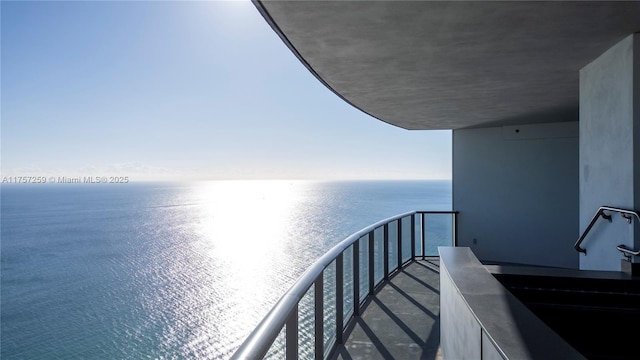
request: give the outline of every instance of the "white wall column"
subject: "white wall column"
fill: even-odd
[[[640,34],[633,34],[616,44],[580,71],[580,231],[584,230],[599,207],[605,205],[629,209],[640,209],[640,167],[635,166],[640,164]],[[601,218],[582,244],[587,250],[587,255],[580,255],[580,269],[620,270],[621,253],[616,250],[616,245],[623,244],[636,249],[640,243],[640,226],[634,222],[631,226],[620,216],[616,214],[611,223]]]
[[[577,119],[567,119],[568,122],[457,130],[453,130],[453,208],[460,212],[458,219],[458,245],[471,248],[479,260],[578,268],[578,254],[572,247],[578,236],[578,126]]]

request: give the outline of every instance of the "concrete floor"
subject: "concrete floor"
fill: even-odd
[[[334,359],[346,360],[371,359],[437,359],[442,360],[440,348],[439,259],[418,260],[409,265],[393,276],[372,298],[365,306],[360,317],[356,317],[353,327],[345,333],[346,342],[338,347]]]

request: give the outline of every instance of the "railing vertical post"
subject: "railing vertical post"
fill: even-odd
[[[360,294],[360,238],[354,242],[353,247],[353,279],[354,283],[353,288],[353,312],[354,316],[360,315],[360,300],[359,302]]]
[[[336,324],[336,344],[343,344],[343,324],[344,314],[343,309],[344,303],[344,274],[343,257],[343,253],[340,253],[336,258]]]
[[[457,236],[457,215],[454,211],[454,213],[452,213],[453,219],[453,234],[452,238],[453,242],[453,246],[457,246],[458,245]]]
[[[397,220],[397,270],[401,269],[402,265],[402,218],[401,218]]]
[[[314,284],[314,295],[315,325],[315,360],[324,360],[324,295],[323,272],[321,272]]]
[[[286,322],[286,328],[285,332],[286,340],[285,346],[286,356],[286,360],[298,360],[298,303],[294,307],[292,312]]]
[[[384,262],[383,260],[384,266],[384,280],[388,279],[389,271],[389,234],[388,223],[384,225],[383,229],[384,233],[383,238],[383,246]]]
[[[422,251],[422,255],[424,261],[426,257],[426,236],[425,213],[421,213],[421,235]]]
[[[374,230],[368,233],[368,238],[369,250],[368,254],[369,264],[369,295],[373,295],[374,291],[375,283],[375,269],[374,262],[375,264],[374,241]]]
[[[411,216],[411,223],[410,221],[411,230],[410,235],[411,233],[411,260],[415,262],[416,249],[415,242],[416,238],[415,223],[415,214]]]

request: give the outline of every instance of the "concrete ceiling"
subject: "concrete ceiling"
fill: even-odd
[[[343,1],[264,1],[254,0],[254,4],[291,50],[316,77],[345,101],[378,119],[408,129],[453,129],[543,122],[572,121],[578,120],[579,70],[624,37],[640,30],[640,1]]]

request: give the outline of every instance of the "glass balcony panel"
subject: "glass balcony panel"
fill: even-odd
[[[415,225],[414,229],[415,233],[415,252],[416,256],[421,256],[422,254],[422,243],[421,239],[422,231],[422,225],[421,221],[422,215],[420,214],[416,214],[415,217]]]
[[[344,320],[346,324],[346,322],[353,312],[354,305],[353,292],[354,281],[353,264],[353,252],[354,246],[350,245],[343,253],[343,272],[344,276],[343,287],[343,298],[344,296],[343,311]]]
[[[369,291],[369,259],[369,248],[368,235],[367,235],[360,238],[359,267],[359,293],[360,297],[359,301],[362,301],[367,295]]]
[[[397,259],[398,243],[398,233],[397,228],[398,230],[397,222],[393,220],[388,226],[388,246],[389,251],[388,256],[389,268],[389,272],[391,272],[397,268],[398,264]]]
[[[384,236],[384,232],[382,227],[381,227],[374,230],[374,284],[378,284],[383,279],[384,275],[384,251],[383,246]]]
[[[324,333],[324,345],[325,353],[328,353],[335,341],[336,333],[336,262],[334,259],[323,272],[324,280],[323,286],[324,288]]]
[[[298,310],[298,357],[302,359],[313,358],[315,351],[315,308],[314,287],[312,286],[303,297],[299,303]]]
[[[409,216],[401,219],[402,239],[402,261],[403,263],[407,261],[411,258],[411,235],[412,231],[411,224],[411,216]]]
[[[437,248],[440,246],[453,246],[453,219],[451,214],[425,214],[425,244],[426,256],[438,256]]]

